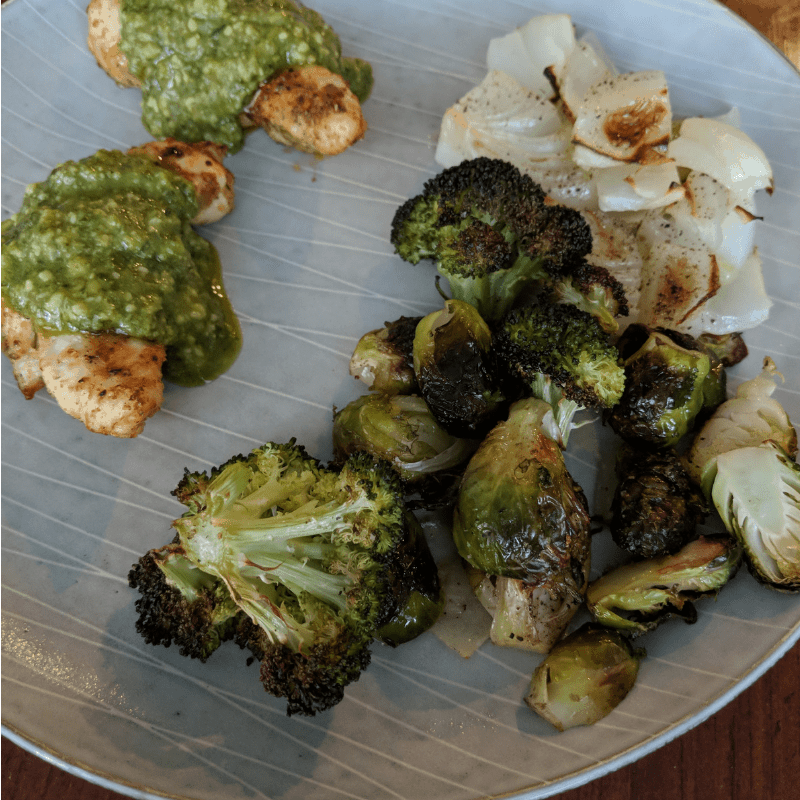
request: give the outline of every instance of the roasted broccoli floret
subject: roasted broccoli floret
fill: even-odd
[[[595,316],[603,329],[614,336],[619,329],[619,323],[617,318],[627,316],[629,312],[624,286],[605,267],[592,265],[587,262],[581,262],[570,273],[553,282],[551,292],[555,302],[573,305]]]
[[[129,573],[129,586],[139,589],[140,595],[134,606],[139,615],[135,628],[149,644],[169,646],[174,643],[183,655],[204,661],[225,641],[234,638],[239,627],[247,627],[248,619],[231,597],[225,585],[218,578],[199,569],[186,556],[180,543],[176,541],[160,548],[154,549],[142,556]]]
[[[522,290],[533,280],[558,277],[566,273],[592,249],[590,228],[579,212],[559,205],[547,204],[541,187],[508,162],[483,157],[465,161],[440,173],[425,183],[421,194],[406,201],[396,212],[392,222],[391,241],[401,258],[415,264],[424,259],[434,259],[439,273],[448,280],[452,297],[472,303],[489,323],[495,321],[513,304]]]
[[[576,412],[584,408],[610,408],[621,398],[625,382],[624,370],[618,362],[618,353],[609,336],[594,316],[570,304],[554,304],[541,299],[509,311],[494,331],[494,349],[497,360],[509,374],[522,384],[524,393],[548,401],[553,407],[565,444]]]
[[[148,642],[159,643],[177,642],[188,655],[208,656],[217,639],[234,638],[261,662],[260,677],[267,691],[288,701],[287,713],[315,714],[341,701],[345,686],[357,678],[369,662],[369,647],[380,628],[404,606],[412,589],[403,579],[411,533],[399,482],[390,466],[364,453],[355,454],[338,469],[324,467],[293,440],[287,444],[267,444],[205,473],[187,473],[173,493],[188,509],[173,525],[178,534],[172,546],[147,553],[131,571],[129,582],[140,590],[138,628]]]

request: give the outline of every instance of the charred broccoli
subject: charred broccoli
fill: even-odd
[[[346,685],[357,679],[370,660],[369,647],[378,632],[406,603],[412,588],[404,579],[412,533],[398,480],[390,466],[364,453],[355,454],[338,469],[324,467],[293,440],[286,444],[267,444],[205,473],[186,473],[173,493],[188,510],[172,524],[178,535],[170,546],[146,553],[131,570],[128,582],[139,591],[137,628],[149,643],[179,645],[183,654],[204,659],[225,639],[234,639],[260,660],[260,678],[267,692],[288,699],[287,712],[312,715],[340,702]]]
[[[505,315],[494,333],[494,351],[498,362],[511,377],[522,383],[524,393],[543,399],[553,406],[565,446],[575,413],[582,408],[610,408],[621,398],[625,382],[624,370],[618,362],[618,353],[608,334],[593,315],[570,304],[554,304],[541,299],[510,311]]]
[[[173,643],[179,648],[181,655],[205,661],[224,641],[234,639],[240,627],[247,627],[248,619],[232,598],[225,585],[216,577],[200,570],[186,556],[178,540],[150,551],[140,558],[129,573],[129,583],[132,588],[138,588],[141,595],[135,604],[139,616],[135,628],[149,644],[169,646]]]
[[[552,285],[551,293],[555,302],[574,305],[596,317],[602,328],[610,334],[615,335],[619,328],[618,317],[628,316],[629,310],[628,303],[624,287],[605,267],[592,265],[587,262],[581,262],[570,273],[557,279]]]
[[[481,157],[446,169],[425,183],[421,194],[406,201],[394,214],[391,231],[391,241],[401,258],[415,264],[424,259],[434,259],[439,273],[448,280],[452,297],[472,303],[489,323],[497,320],[514,302],[522,290],[533,280],[560,276],[591,251],[592,239],[588,224],[579,212],[559,205],[547,204],[541,187],[511,164],[500,160]]]

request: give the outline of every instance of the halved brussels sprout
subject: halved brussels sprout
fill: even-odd
[[[617,345],[624,362],[626,381],[623,396],[607,417],[612,429],[625,440],[660,446],[673,446],[693,428],[696,419],[701,412],[715,408],[725,398],[725,374],[723,365],[707,353],[697,341],[687,335],[661,329],[652,329],[640,324],[628,326]]]
[[[524,698],[527,705],[561,731],[580,725],[591,725],[611,712],[627,695],[633,687],[637,678],[640,662],[646,655],[644,649],[634,649],[626,637],[615,631],[588,623],[569,635],[555,645],[533,674],[529,694]]]
[[[713,482],[712,499],[728,531],[735,535],[743,547],[745,560],[752,574],[760,581],[776,589],[793,592],[800,591],[800,466],[780,447],[771,442],[760,446],[736,448],[716,457],[716,475]]]
[[[796,456],[798,444],[797,432],[783,406],[771,396],[777,387],[777,379],[782,377],[772,359],[766,356],[760,375],[739,385],[734,396],[720,405],[698,432],[685,456],[685,461],[689,474],[703,489],[709,498],[716,471],[717,456],[736,448],[757,446],[769,441],[778,445],[792,458]]]
[[[404,600],[393,617],[387,621],[378,629],[377,638],[389,645],[396,646],[410,641],[429,629],[440,616],[444,608],[444,600],[439,573],[420,522],[412,512],[408,511],[406,517],[409,534],[401,557],[404,563],[403,580]]]
[[[736,572],[741,562],[742,547],[734,538],[726,536],[700,537],[685,546],[676,554],[643,560],[618,567],[590,584],[586,596],[588,609],[599,623],[637,636],[653,629],[671,614],[679,614],[689,622],[695,622],[696,614],[692,601],[701,595],[717,593]]]
[[[611,506],[610,532],[615,543],[621,548],[639,558],[650,558],[675,552],[696,537],[696,527],[710,511],[701,492],[691,481],[676,450],[671,447],[651,448],[623,445],[617,455],[616,470],[618,480]]]
[[[571,586],[540,586],[516,579],[500,576],[490,576],[472,568],[468,568],[469,580],[476,596],[492,617],[490,639],[494,644],[539,653],[547,653],[561,637],[582,603],[582,596],[575,593]],[[585,572],[588,576],[588,564]]]

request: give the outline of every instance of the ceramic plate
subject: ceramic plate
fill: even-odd
[[[166,796],[195,800],[432,798],[450,800],[496,797],[540,798],[573,787],[643,755],[707,717],[763,672],[799,638],[799,599],[763,589],[743,570],[715,601],[700,602],[696,625],[673,622],[646,637],[647,657],[634,691],[616,711],[595,726],[558,734],[525,707],[522,700],[538,658],[485,644],[469,659],[461,658],[430,633],[396,650],[378,645],[370,667],[335,709],[313,718],[286,717],[284,705],[261,690],[256,668],[234,644],[221,648],[205,665],[182,658],[176,650],[146,646],[134,630],[134,598],[125,576],[140,554],[171,539],[169,522],[183,510],[169,495],[186,468],[202,471],[264,442],[298,438],[317,458],[329,458],[332,407],[344,405],[362,391],[347,373],[349,355],[360,334],[402,314],[421,314],[439,306],[430,265],[409,266],[395,256],[387,238],[394,210],[438,170],[432,155],[443,110],[483,77],[487,42],[542,11],[568,10],[581,32],[593,28],[622,69],[665,69],[677,112],[715,114],[737,104],[746,130],[765,149],[775,170],[776,192],[760,198],[759,240],[773,311],[768,322],[746,336],[751,356],[731,374],[731,388],[757,372],[766,353],[787,376],[775,395],[800,421],[800,266],[798,135],[800,76],[772,46],[719,5],[697,0],[519,2],[467,0],[320,0],[316,6],[341,35],[345,52],[371,60],[377,78],[365,109],[371,129],[364,140],[341,157],[322,161],[283,148],[257,131],[227,164],[236,173],[237,209],[205,232],[221,251],[226,284],[244,328],[243,354],[226,376],[200,389],[167,388],[164,406],[134,441],[91,435],[43,393],[24,401],[3,358],[2,451],[2,676],[4,733],[79,774],[135,797]],[[86,47],[85,0],[17,0],[2,10],[2,216],[17,211],[26,184],[43,179],[55,164],[106,148],[124,148],[150,139],[139,120],[139,91],[120,89],[100,71]],[[607,468],[597,469],[606,433],[594,424],[572,435],[567,464],[593,501],[608,494]],[[437,550],[447,534],[430,527]]]

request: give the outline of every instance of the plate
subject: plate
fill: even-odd
[[[715,114],[737,104],[746,130],[766,151],[776,171],[776,192],[760,198],[759,243],[774,309],[768,322],[746,336],[751,356],[731,373],[731,386],[756,373],[765,354],[771,355],[787,377],[775,396],[800,421],[798,214],[800,179],[796,153],[800,100],[800,76],[773,47],[721,6],[708,2],[506,2],[435,0],[322,0],[315,5],[341,35],[346,53],[370,59],[376,69],[375,91],[365,107],[370,127],[367,137],[344,155],[323,162],[284,148],[257,132],[227,164],[236,173],[237,209],[205,232],[221,252],[227,288],[244,325],[244,352],[227,375],[200,389],[168,388],[163,409],[136,440],[116,440],[89,433],[42,392],[29,402],[17,391],[6,358],[2,366],[3,523],[2,673],[4,733],[83,776],[135,797],[167,796],[197,800],[356,798],[367,800],[413,797],[453,800],[493,797],[541,798],[570,788],[642,756],[709,716],[768,668],[800,635],[799,599],[763,589],[743,570],[715,601],[700,602],[698,623],[665,625],[646,638],[647,657],[634,691],[616,711],[595,726],[557,734],[522,704],[536,657],[487,645],[465,660],[428,634],[395,650],[376,646],[371,666],[335,709],[313,718],[286,717],[283,704],[262,692],[256,668],[234,644],[221,648],[205,665],[182,658],[176,650],[146,646],[134,630],[134,596],[125,575],[141,553],[170,539],[169,524],[182,510],[169,494],[187,468],[201,471],[262,443],[296,437],[322,460],[330,455],[331,412],[361,392],[346,370],[357,337],[389,319],[438,307],[431,267],[406,265],[394,255],[387,236],[394,210],[435,172],[434,146],[442,111],[483,77],[487,41],[545,10],[569,11],[580,30],[594,29],[622,69],[665,69],[678,112]],[[85,45],[85,0],[18,0],[3,10],[3,216],[16,212],[26,184],[43,179],[55,164],[105,148],[124,148],[150,139],[139,122],[139,91],[120,89],[97,68]],[[593,501],[607,493],[607,468],[597,469],[606,431],[592,424],[571,438],[567,464]],[[432,539],[442,544],[443,531],[429,528]]]

